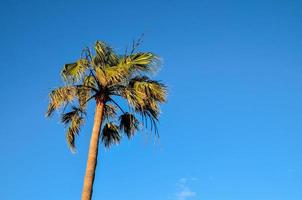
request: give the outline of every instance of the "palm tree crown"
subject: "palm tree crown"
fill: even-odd
[[[165,85],[158,81],[151,80],[149,76],[156,68],[158,61],[156,55],[150,52],[134,52],[135,48],[129,54],[119,55],[109,46],[103,42],[97,41],[94,47],[94,52],[89,48],[85,48],[82,52],[81,58],[73,63],[65,64],[61,72],[65,85],[52,90],[49,95],[50,99],[46,116],[50,117],[55,110],[61,111],[61,122],[68,126],[66,135],[67,143],[71,149],[75,149],[75,140],[80,131],[80,127],[84,124],[87,104],[92,100],[104,103],[103,116],[103,120],[100,138],[105,147],[109,148],[113,144],[119,143],[123,132],[130,139],[142,124],[145,128],[149,122],[149,127],[157,136],[157,124],[159,113],[159,104],[165,102],[167,90]],[[127,104],[126,108],[122,108],[114,98],[121,97],[126,100]]]

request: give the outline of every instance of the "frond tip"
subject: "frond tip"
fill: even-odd
[[[126,61],[131,64],[131,68],[134,70],[140,71],[143,72],[149,72],[156,71],[156,67],[158,66],[159,62],[159,61],[158,57],[154,54],[150,52],[140,52],[130,55]]]
[[[88,60],[84,59],[81,59],[74,63],[65,64],[61,73],[61,75],[64,81],[71,82],[75,82],[80,80],[89,66],[88,64]]]
[[[158,135],[157,126],[158,117],[160,113],[160,109],[159,104],[166,102],[167,94],[167,90],[165,85],[157,81],[152,80],[145,76],[137,76],[131,79],[130,79],[129,83],[126,87],[121,89],[121,95],[127,100],[129,105],[133,108],[135,112],[140,114],[143,118],[142,123],[146,128],[149,120],[150,124],[151,131],[155,130],[154,131],[156,135]]]
[[[143,98],[151,98],[158,102],[163,103],[166,101],[167,91],[166,86],[158,81],[152,80],[145,76],[138,76],[133,78],[132,78],[129,83],[129,86],[139,95]]]
[[[121,138],[120,134],[119,133],[118,126],[112,123],[108,123],[104,125],[102,132],[101,139],[103,143],[106,148],[111,148],[109,147],[113,144],[118,144],[120,142]]]
[[[65,113],[64,112],[61,116],[61,122],[68,126],[66,134],[66,138],[68,145],[70,148],[70,149],[74,151],[75,149],[75,137],[79,134],[80,128],[84,123],[84,120],[83,115],[85,115],[85,114],[80,108],[72,107],[72,111]]]
[[[103,42],[99,41],[97,41],[95,45],[96,56],[94,58],[94,63],[98,66],[106,64],[112,65],[116,65],[118,61],[118,57],[115,53],[113,49],[107,44]]]
[[[129,139],[134,135],[135,131],[137,131],[139,126],[139,122],[135,117],[133,114],[127,113],[125,113],[121,115],[119,119],[120,121],[120,126],[119,128],[126,134]]]
[[[76,87],[72,86],[66,86],[64,87],[60,87],[51,91],[49,95],[50,100],[46,114],[47,117],[50,117],[52,114],[54,110],[58,109],[62,106],[67,105],[65,104],[69,103],[75,99],[77,91]]]

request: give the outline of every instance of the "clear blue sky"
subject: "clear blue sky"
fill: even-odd
[[[61,84],[59,73],[62,65],[77,59],[83,46],[91,45],[98,39],[107,41],[120,52],[134,39],[145,33],[142,49],[153,51],[162,57],[163,65],[157,77],[169,85],[169,102],[163,106],[160,126],[161,140],[155,144],[142,133],[130,142],[124,140],[119,146],[107,151],[101,148],[95,184],[94,200],[118,200],[122,199],[145,200],[302,200],[302,194],[302,3],[298,0],[254,0],[220,1],[216,0],[168,1],[29,1],[1,0],[0,7],[1,112],[0,117],[0,200],[71,200],[80,199],[92,120],[91,114],[77,142],[79,152],[73,156],[66,146],[64,130],[57,117],[52,120],[44,118],[48,91]]]

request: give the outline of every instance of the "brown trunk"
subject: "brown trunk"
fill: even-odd
[[[91,138],[86,169],[86,173],[84,178],[84,182],[82,194],[82,200],[91,200],[93,189],[93,184],[95,176],[95,171],[97,162],[98,148],[99,138],[102,121],[104,105],[103,101],[97,100],[95,113],[94,122]]]

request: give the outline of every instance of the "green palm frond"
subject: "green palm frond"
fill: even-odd
[[[154,54],[150,53],[137,53],[128,56],[122,57],[119,59],[119,63],[115,66],[109,67],[106,68],[106,73],[105,73],[109,80],[110,79],[118,79],[113,82],[113,84],[116,84],[128,79],[132,76],[136,74],[140,74],[142,72],[146,72],[155,71],[155,67],[158,60],[156,56]]]
[[[152,110],[152,113],[158,113],[159,111],[158,103],[162,103],[166,101],[166,92],[167,94],[166,88],[164,85],[158,82],[149,80],[145,77],[135,77],[137,78],[131,80],[129,83],[128,87],[122,88],[122,90],[121,94],[136,111],[148,110]]]
[[[155,70],[155,68],[158,64],[159,60],[157,56],[154,54],[150,52],[144,53],[146,52],[138,52],[127,57],[126,62],[130,63],[133,70],[137,70],[145,72],[149,72]]]
[[[72,111],[65,113],[64,112],[61,116],[61,120],[64,124],[69,126],[67,129],[66,135],[66,139],[69,147],[73,150],[75,149],[75,137],[79,134],[80,128],[84,123],[84,119],[83,117],[85,114],[81,109],[76,107],[72,107]]]
[[[50,100],[46,114],[47,117],[51,116],[51,115],[55,109],[59,109],[62,106],[73,101],[76,97],[77,92],[77,88],[73,86],[66,86],[64,87],[60,87],[50,92],[49,96]]]
[[[105,61],[105,56],[107,53],[107,48],[108,48],[106,44],[104,42],[98,41],[97,41],[95,45],[96,57],[96,59],[100,59],[103,64]]]
[[[131,74],[130,68],[125,65],[111,66],[107,65],[102,67],[103,66],[98,67],[95,69],[96,73],[96,77],[103,87],[108,87],[125,82],[129,77]]]
[[[68,82],[76,82],[80,80],[89,66],[89,64],[88,60],[85,59],[81,59],[74,63],[65,64],[61,73],[62,79]]]
[[[162,103],[166,101],[166,95],[167,93],[166,86],[161,83],[157,81],[151,80],[145,76],[139,76],[132,78],[129,82],[128,87],[122,88],[123,91],[121,93],[124,98],[127,99],[129,105],[133,108],[135,112],[139,113],[143,119],[143,125],[147,127],[148,125],[148,121],[150,122],[150,126],[151,130],[157,134],[157,125],[158,118],[160,111],[159,107],[159,103]]]
[[[113,66],[117,64],[119,59],[117,55],[116,55],[114,51],[110,46],[103,42],[99,41],[97,41],[95,45],[96,56],[94,58],[94,62],[96,66],[103,66],[109,64],[107,65]]]
[[[120,142],[121,138],[120,134],[119,133],[118,126],[112,123],[108,123],[104,125],[102,132],[101,139],[103,143],[106,148],[111,148],[109,147],[113,144],[118,144]]]
[[[99,67],[95,69],[96,73],[96,77],[103,87],[109,87],[114,85],[119,84],[125,81],[129,77],[130,73],[130,71],[126,68],[123,66],[115,66],[109,67],[111,66],[108,66],[104,67]]]
[[[127,81],[130,77],[134,75],[142,72],[146,72],[150,71],[154,69],[153,67],[158,59],[157,58],[154,54],[150,53],[138,53],[131,55],[117,59],[117,65],[111,65],[110,62],[106,62],[100,65],[95,68],[96,75],[99,81],[104,87],[107,86],[111,86],[116,84],[120,84]],[[107,50],[104,46],[105,49],[100,48],[98,49],[102,49],[99,54],[103,56],[104,52]]]
[[[119,117],[120,123],[119,129],[120,128],[126,134],[129,139],[134,135],[135,131],[137,131],[139,126],[139,122],[135,117],[133,114],[129,113],[124,113]]]
[[[163,103],[166,101],[167,91],[166,86],[163,84],[159,82],[154,80],[150,80],[148,77],[144,76],[139,76],[132,78],[129,83],[129,85],[135,92],[138,95],[143,99],[148,98],[146,99],[150,99],[150,98],[161,103]]]
[[[98,81],[101,85],[103,87],[105,87],[107,84],[107,80],[105,72],[105,68],[100,66],[98,67],[97,67],[94,69],[96,74],[96,77]]]
[[[99,80],[102,84],[104,86],[111,86],[113,85],[122,83],[128,80],[133,74],[137,74],[137,73],[150,71],[154,69],[155,64],[157,60],[157,58],[154,54],[150,53],[139,53],[132,55],[122,58],[119,59],[117,65],[104,65],[97,67],[96,72],[97,76]]]
[[[105,68],[105,74],[107,82],[107,86],[113,85],[121,83],[127,79],[129,75],[130,71],[125,68],[124,68],[120,66],[112,66],[114,67],[109,67]]]

